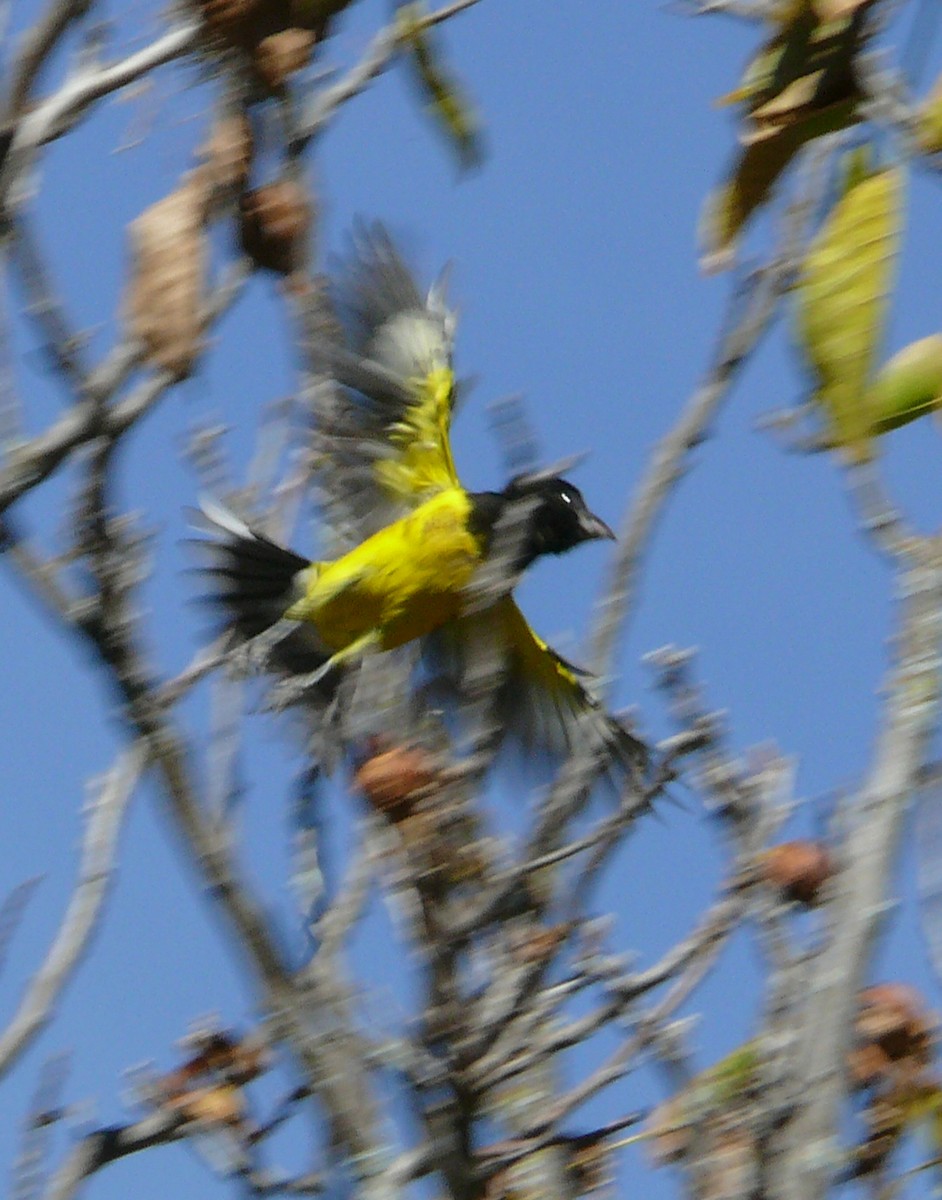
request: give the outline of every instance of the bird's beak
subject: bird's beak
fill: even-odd
[[[580,514],[579,521],[584,540],[603,539],[616,539],[616,534],[605,522],[591,512],[587,510]]]

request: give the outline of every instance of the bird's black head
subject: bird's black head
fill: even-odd
[[[520,501],[532,500],[532,507],[526,517],[527,528],[521,552],[522,566],[526,566],[536,558],[545,554],[562,554],[584,541],[616,537],[608,525],[590,511],[579,489],[559,476],[519,476],[512,480],[501,494],[504,504]]]

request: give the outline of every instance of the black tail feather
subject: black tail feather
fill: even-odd
[[[193,542],[207,558],[207,565],[198,571],[212,585],[212,591],[205,594],[203,599],[222,611],[226,623],[243,639],[253,638],[277,622],[297,598],[297,575],[311,565],[307,559],[281,546],[253,530],[241,520],[214,503],[205,501],[198,517],[199,528],[209,533],[213,539]]]

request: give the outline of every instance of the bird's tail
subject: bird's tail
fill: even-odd
[[[304,596],[304,574],[313,566],[307,559],[279,545],[251,528],[243,521],[214,501],[204,498],[193,522],[211,537],[193,542],[202,550],[207,562],[200,569],[201,576],[212,584],[212,589],[202,599],[222,612],[225,624],[243,639],[253,638],[280,620],[289,607]]]

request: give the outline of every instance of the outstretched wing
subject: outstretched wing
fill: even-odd
[[[326,376],[316,398],[315,461],[323,499],[330,522],[360,540],[402,516],[444,489],[460,486],[452,458],[448,433],[457,390],[452,364],[454,318],[434,288],[424,297],[387,232],[379,225],[356,235],[351,257],[329,285],[332,319],[328,319],[316,340],[313,352]]]
[[[431,651],[435,668],[464,694],[474,689],[468,678],[490,654],[498,654],[501,673],[494,713],[503,736],[508,733],[529,751],[544,752],[558,760],[580,753],[595,754],[602,769],[617,764],[631,774],[643,769],[648,757],[644,743],[605,710],[586,686],[589,676],[568,662],[535,633],[512,598],[507,596],[485,611],[461,618],[433,637]]]

